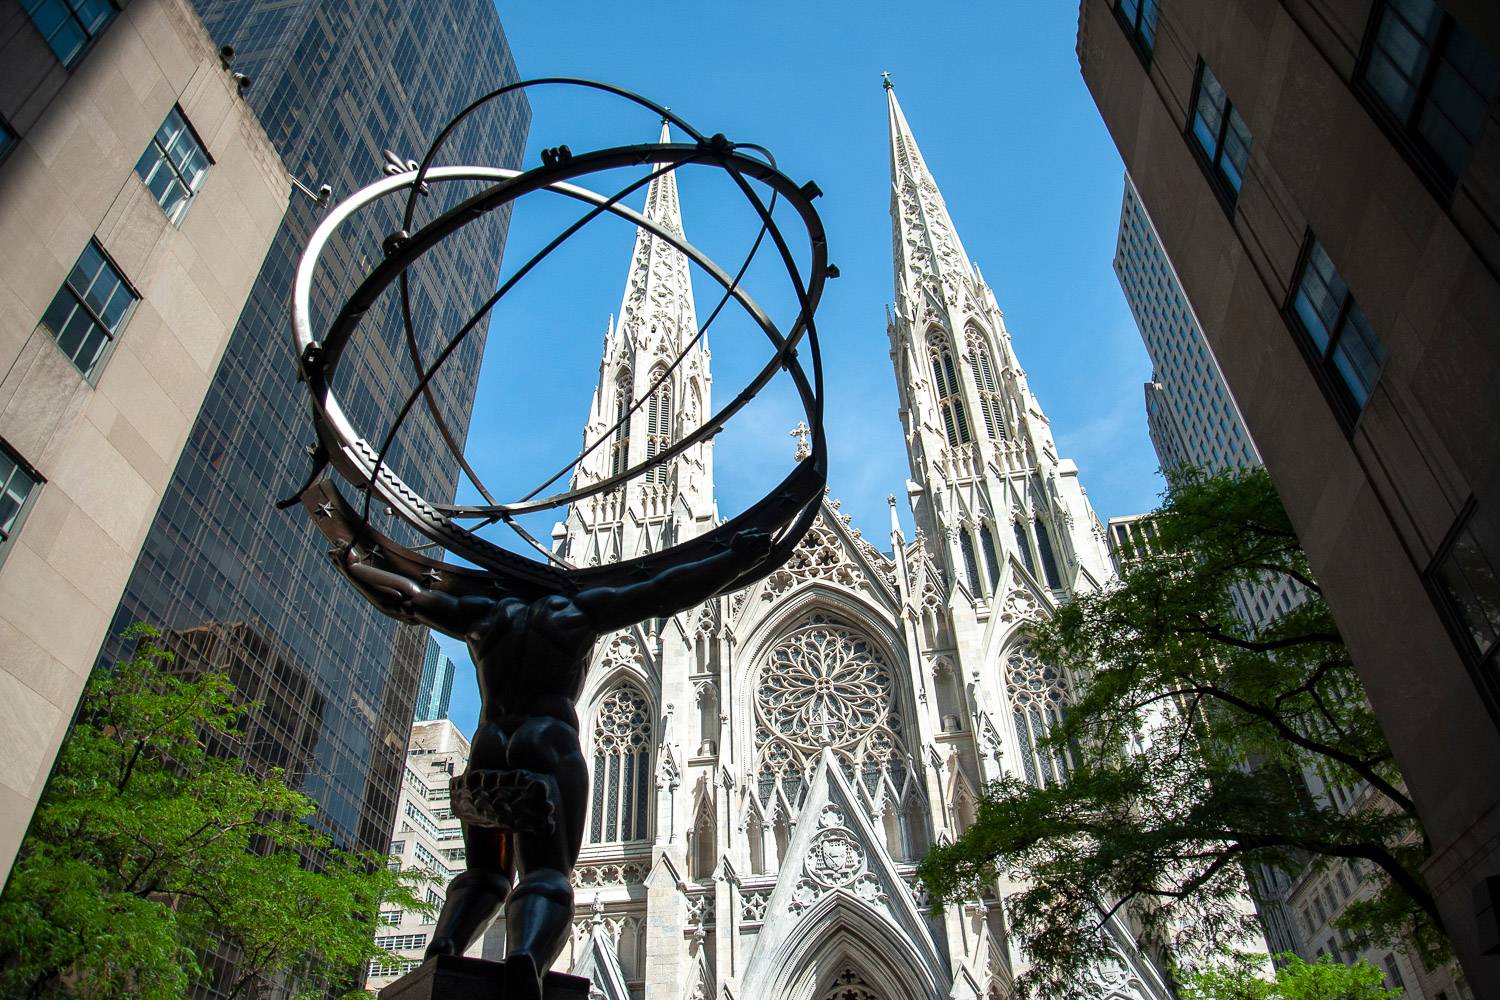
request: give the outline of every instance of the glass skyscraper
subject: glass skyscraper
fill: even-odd
[[[247,696],[259,703],[240,751],[251,767],[284,766],[320,804],[318,819],[340,846],[384,852],[388,847],[425,647],[425,631],[377,614],[331,567],[324,542],[300,508],[280,512],[273,504],[296,491],[310,470],[306,390],[296,380],[287,321],[290,288],[299,253],[327,209],[294,192],[292,205],[260,272],[181,457],[116,614],[114,632],[137,620],[159,625],[188,668],[200,663],[229,670]],[[488,0],[411,3],[388,0],[194,0],[216,44],[234,47],[233,68],[253,81],[244,92],[292,175],[312,189],[328,183],[335,203],[381,176],[387,149],[416,160],[445,121],[476,97],[517,77],[495,6]],[[420,351],[428,360],[496,286],[509,216],[497,211],[427,255],[412,275],[412,304]],[[415,382],[394,298],[388,294],[367,317],[339,368],[338,392],[353,420],[370,436],[383,432]],[[324,319],[381,257],[382,238],[400,226],[395,203],[349,227],[328,248],[314,291],[314,317]],[[530,119],[529,105],[521,94],[477,114],[455,133],[439,162],[519,166]],[[391,454],[393,464],[414,488],[432,499],[452,496],[458,471],[431,420],[415,410]],[[476,334],[458,351],[433,384],[439,407],[460,439],[467,429],[485,340]],[[419,219],[473,191],[435,184]],[[378,525],[404,541],[411,537],[376,511]]]
[[[1175,272],[1136,193],[1134,184],[1127,174],[1114,267],[1144,341],[1154,369],[1152,381],[1145,384],[1145,403],[1151,440],[1163,470],[1185,465],[1216,471],[1260,465],[1259,458]]]
[[[448,717],[456,668],[454,661],[443,652],[437,642],[429,635],[416,701],[414,722],[434,721]]]

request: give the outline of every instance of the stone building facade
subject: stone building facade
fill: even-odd
[[[460,822],[453,815],[450,803],[449,778],[468,769],[470,743],[448,718],[414,723],[407,749],[394,831],[389,851],[389,864],[402,869],[422,869],[438,880],[424,889],[426,901],[440,910],[448,882],[464,867],[465,851]],[[378,913],[374,943],[400,958],[393,961],[374,961],[367,971],[365,988],[376,992],[421,965],[435,918],[411,911],[387,908]],[[475,957],[481,953],[481,943],[476,941],[467,954]]]
[[[1500,87],[1500,8],[1480,0],[1232,0],[1217,4],[1082,0],[1077,49],[1084,76],[1306,550],[1421,816],[1432,848],[1424,872],[1473,990],[1483,998],[1500,997],[1500,768],[1474,766],[1500,759],[1500,466],[1494,461],[1500,360],[1492,335],[1500,303],[1500,130],[1494,126]]]
[[[0,706],[0,880],[7,874],[133,566],[246,298],[288,205],[292,185],[280,159],[187,0],[0,3],[0,260]]]
[[[893,511],[888,554],[859,534],[831,498],[788,564],[753,586],[668,619],[648,621],[599,642],[579,711],[593,781],[584,850],[577,867],[575,933],[559,964],[590,977],[604,1000],[738,998],[1008,998],[1022,959],[1006,932],[1003,885],[991,896],[935,913],[921,893],[913,871],[928,847],[971,824],[979,787],[1005,773],[1040,784],[1066,780],[1069,762],[1036,745],[1070,695],[1071,679],[1037,658],[1023,641],[1023,623],[1112,578],[1103,528],[1088,503],[1073,462],[1059,455],[1042,408],[1029,388],[994,296],[971,264],[892,90],[889,103],[896,300],[887,319],[910,462],[915,538],[905,538]],[[579,478],[593,481],[665,445],[709,413],[710,354],[697,345],[665,380],[658,379],[698,329],[685,260],[643,231],[634,245],[619,321],[611,326],[585,434],[590,443],[607,432],[630,402],[652,394],[615,438],[587,459]],[[642,480],[574,507],[554,533],[558,546],[575,565],[626,557],[702,533],[715,523],[711,438]],[[1107,928],[1117,959],[1094,973],[1100,1000],[1166,997],[1165,983],[1119,921]],[[674,179],[666,174],[649,187],[646,213],[674,231],[683,225]]]

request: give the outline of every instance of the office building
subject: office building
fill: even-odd
[[[1186,465],[1211,471],[1257,466],[1260,462],[1195,316],[1130,179],[1126,175],[1114,268],[1153,365],[1152,381],[1145,385],[1148,430],[1163,470]]]
[[[1500,994],[1500,768],[1474,766],[1500,759],[1500,574],[1500,465],[1494,461],[1500,357],[1493,340],[1500,307],[1500,214],[1491,207],[1500,181],[1500,131],[1493,122],[1500,77],[1500,9],[1472,0],[1317,0],[1295,5],[1233,0],[1220,4],[1083,0],[1077,49],[1087,83],[1310,559],[1423,821],[1431,849],[1423,870],[1471,987],[1483,999]]]
[[[453,660],[446,655],[433,637],[429,634],[416,700],[415,721],[422,722],[448,718],[449,710],[456,668]]]
[[[465,867],[465,849],[459,822],[453,815],[449,803],[449,778],[467,770],[470,750],[469,742],[447,718],[416,723],[411,730],[405,760],[395,828],[389,846],[389,864],[400,869],[421,869],[437,878],[422,891],[427,903],[440,910],[448,882]],[[420,965],[436,916],[386,907],[378,915],[375,936],[376,945],[401,957],[397,961],[373,961],[367,971],[365,988],[376,992]],[[476,941],[467,954],[478,956],[482,942]]]
[[[314,680],[307,695],[321,699],[321,728],[303,788],[319,802],[318,820],[344,847],[383,851],[388,842],[426,640],[425,631],[397,623],[374,610],[329,566],[325,544],[300,510],[276,511],[274,503],[296,490],[309,471],[307,405],[290,360],[287,308],[291,277],[303,246],[325,208],[300,194],[294,201],[251,292],[115,616],[115,628],[143,619],[180,634],[221,622],[245,623],[277,652],[261,669],[286,661]],[[494,7],[481,1],[444,5],[445,17],[428,17],[418,5],[202,0],[198,7],[217,44],[233,46],[235,70],[253,79],[246,95],[292,174],[310,190],[328,183],[336,201],[381,176],[387,149],[416,158],[445,121],[475,97],[515,74]],[[506,217],[464,229],[414,274],[412,304],[420,348],[428,358],[494,287],[500,264]],[[387,296],[373,309],[342,368],[353,376],[341,392],[358,422],[383,429],[413,382],[395,300]],[[314,289],[315,308],[326,312],[379,258],[379,242],[396,227],[394,206],[379,221],[344,230],[327,252]],[[457,133],[450,156],[462,162],[517,166],[528,121],[527,103],[518,97]],[[451,496],[458,470],[426,415],[410,423],[391,455],[408,480],[427,496]],[[469,341],[433,384],[440,407],[460,436],[466,428],[483,342]],[[432,196],[440,202],[455,196],[439,186]],[[251,726],[274,723],[256,714]]]
[[[0,2],[0,264],[0,706],[0,882],[8,873],[129,576],[234,327],[286,210],[291,184],[279,156],[187,0],[138,0],[128,3]]]

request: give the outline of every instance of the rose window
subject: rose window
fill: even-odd
[[[822,747],[832,747],[847,777],[862,784],[872,803],[906,796],[908,769],[892,673],[883,654],[868,637],[834,619],[819,615],[786,634],[770,651],[762,666],[755,704],[757,720],[755,735],[758,757],[758,786],[763,807],[771,806],[779,790],[790,806],[801,805],[808,775]]]

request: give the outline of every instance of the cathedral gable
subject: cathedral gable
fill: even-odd
[[[858,929],[867,941],[875,929],[895,948],[886,958],[922,980],[922,992],[898,995],[935,996],[946,992],[947,977],[940,952],[907,887],[865,815],[865,807],[856,796],[832,750],[823,749],[787,853],[790,863],[782,867],[765,909],[765,919],[746,966],[744,996],[780,996],[792,971],[813,964],[807,952],[814,941],[837,933],[841,924]]]

